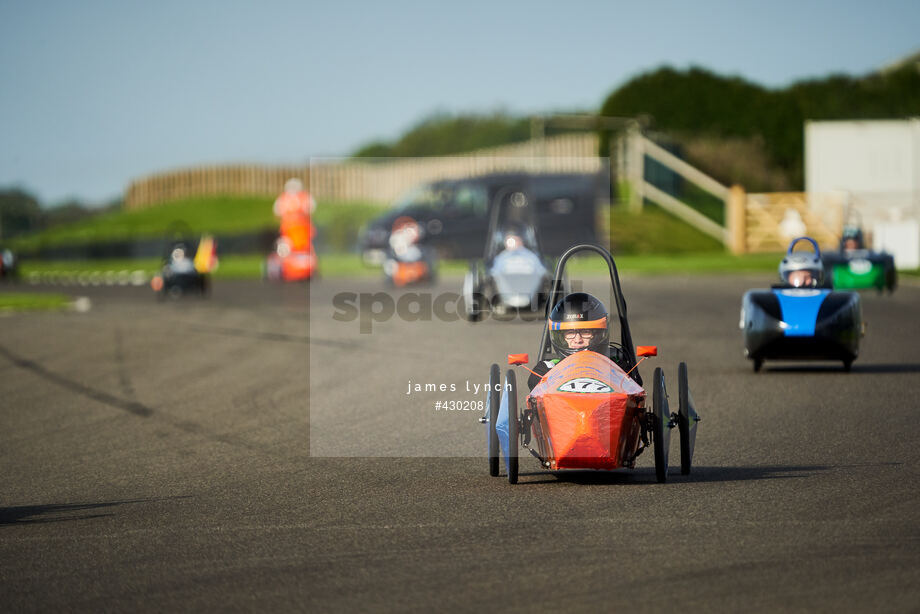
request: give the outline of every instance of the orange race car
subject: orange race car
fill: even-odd
[[[502,379],[498,364],[491,365],[485,415],[479,420],[486,425],[490,475],[499,475],[499,455],[504,456],[509,482],[516,483],[518,479],[518,448],[528,448],[547,470],[633,468],[638,456],[648,447],[654,447],[656,477],[659,482],[667,481],[670,432],[677,425],[680,434],[681,474],[690,474],[698,417],[688,388],[686,363],[680,363],[678,372],[679,406],[677,412],[670,412],[663,371],[657,367],[653,375],[651,407],[637,369],[640,362],[657,354],[657,347],[640,346],[634,351],[615,263],[606,249],[593,245],[579,245],[568,250],[559,260],[547,310],[547,317],[539,352],[540,360],[531,372],[533,389],[527,397],[523,412],[518,413],[518,398],[515,372],[510,368]],[[565,262],[578,252],[594,252],[603,257],[608,264],[619,330],[619,343],[609,343],[609,324],[605,310],[602,317],[589,321],[576,311],[558,312],[574,295],[563,296]],[[529,361],[526,353],[508,356],[508,364],[523,365]],[[603,304],[594,303],[591,308],[603,310]],[[569,341],[569,351],[559,345]],[[591,345],[585,339],[603,343]],[[577,293],[595,301],[593,296]]]
[[[311,242],[299,249],[295,249],[292,242],[288,237],[282,236],[275,241],[274,249],[267,258],[264,266],[263,277],[270,280],[293,281],[310,280],[317,272],[317,259]]]
[[[430,283],[436,279],[437,271],[437,259],[433,249],[424,244],[425,234],[420,225],[413,219],[405,216],[395,219],[389,241],[389,248],[383,266],[386,281],[396,287],[402,287],[415,284]]]

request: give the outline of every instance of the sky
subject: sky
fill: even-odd
[[[311,157],[346,156],[370,140],[392,140],[432,112],[506,112],[521,114],[597,109],[611,92],[631,78],[663,65],[684,68],[694,65],[775,88],[832,73],[863,75],[920,49],[920,1],[648,1],[514,1],[414,2],[178,0],[109,1],[0,0],[0,188],[19,187],[50,206],[71,198],[98,205],[121,196],[133,178],[177,168],[224,163],[307,164]]]

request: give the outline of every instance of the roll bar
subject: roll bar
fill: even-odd
[[[559,259],[557,263],[551,292],[546,305],[543,336],[539,350],[537,354],[542,361],[553,355],[548,322],[551,311],[556,304],[564,298],[565,291],[564,284],[564,268],[569,258],[580,252],[593,252],[601,256],[607,262],[621,333],[621,344],[632,365],[638,364],[627,318],[627,306],[623,296],[615,263],[609,251],[600,246],[592,244],[581,244],[569,248]]]
[[[489,221],[483,259],[488,264],[499,252],[493,242],[493,235],[498,229],[499,218],[503,208],[505,199],[516,191],[521,192],[527,200],[524,224],[533,228],[535,237],[538,257],[543,255],[539,229],[536,219],[535,204],[531,182],[527,180],[508,184],[501,187],[492,198],[489,214]]]

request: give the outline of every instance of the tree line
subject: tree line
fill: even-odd
[[[70,200],[53,207],[44,207],[35,196],[19,188],[0,189],[0,240],[39,231],[56,225],[75,222],[93,215],[120,207],[120,200],[101,208],[89,206],[77,200]]]
[[[682,71],[667,66],[637,76],[611,92],[598,111],[600,115],[616,117],[644,117],[647,127],[682,144],[689,159],[726,183],[738,181],[764,189],[802,189],[804,173],[804,121],[809,120],[857,119],[887,119],[920,116],[920,71],[910,61],[899,68],[863,76],[838,75],[800,81],[783,88],[767,88],[737,76],[724,76],[696,66]],[[526,141],[530,136],[530,119],[506,113],[452,115],[438,112],[420,121],[395,141],[374,141],[355,151],[354,157],[430,156],[463,153],[481,148]],[[747,159],[748,168],[740,168],[724,162],[738,162],[739,155]],[[606,155],[607,134],[602,134],[602,155]]]
[[[920,115],[920,70],[909,63],[897,69],[860,77],[835,75],[824,78],[800,81],[782,89],[769,89],[739,77],[725,77],[701,68],[693,68],[683,71],[665,67],[637,77],[610,94],[601,107],[601,114],[607,116],[648,116],[654,129],[682,138],[754,139],[762,143],[770,163],[785,171],[795,187],[802,188],[804,173],[804,122],[808,120],[893,119]]]

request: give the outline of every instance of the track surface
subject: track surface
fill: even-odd
[[[406,394],[410,382],[455,383],[461,390],[445,399],[479,399],[462,388],[486,380],[489,365],[510,352],[535,352],[540,323],[381,321],[369,335],[358,332],[359,321],[333,321],[332,297],[341,292],[381,292],[378,281],[321,280],[308,289],[243,283],[218,284],[211,299],[155,303],[144,288],[73,289],[94,301],[89,313],[27,314],[0,317],[0,596],[4,611],[247,610],[373,611],[504,610],[915,611],[920,599],[920,487],[917,415],[920,381],[919,287],[901,287],[892,297],[864,294],[864,316],[869,324],[861,355],[848,375],[837,365],[769,364],[756,376],[742,356],[737,314],[743,290],[763,284],[757,277],[629,278],[623,280],[636,344],[658,344],[661,356],[642,370],[648,381],[655,366],[663,367],[674,400],[678,360],[688,361],[692,394],[702,416],[692,477],[673,475],[680,453],[673,437],[671,482],[659,486],[648,453],[635,471],[545,473],[532,458],[522,458],[521,485],[487,476],[483,435],[475,413],[434,411],[435,393]],[[461,280],[448,278],[434,292],[455,292]]]

